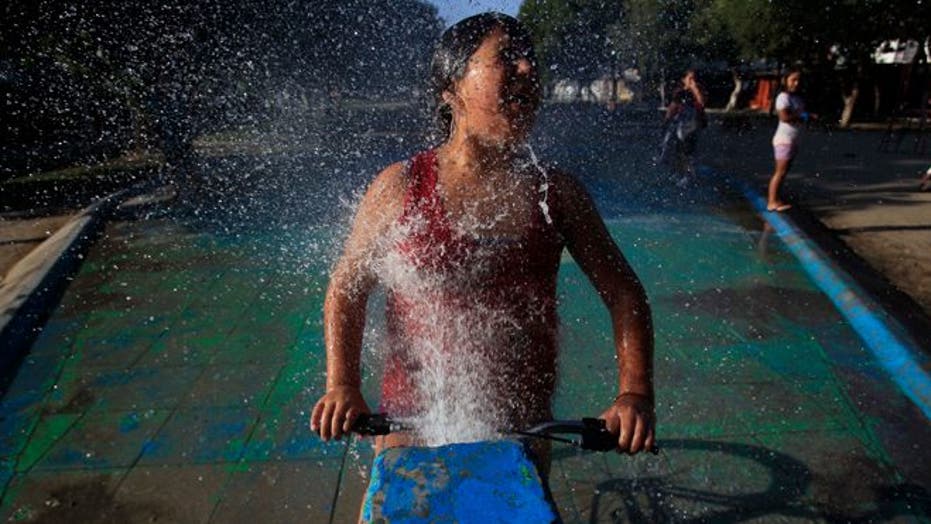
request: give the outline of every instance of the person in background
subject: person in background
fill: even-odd
[[[780,197],[780,189],[797,153],[801,130],[801,125],[808,122],[813,116],[806,111],[803,101],[798,94],[801,82],[801,70],[797,68],[791,68],[784,74],[782,81],[782,89],[775,101],[775,108],[779,121],[772,140],[775,162],[775,169],[768,186],[767,211],[780,212],[790,209],[791,205],[783,201]]]
[[[673,163],[673,168],[677,176],[677,185],[684,187],[695,175],[694,158],[700,131],[707,126],[707,117],[705,112],[706,98],[695,70],[689,69],[683,75],[680,86],[674,91],[664,117],[664,133],[662,158]]]

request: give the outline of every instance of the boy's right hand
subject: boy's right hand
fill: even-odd
[[[316,403],[311,414],[310,425],[312,431],[317,432],[325,442],[332,438],[338,440],[345,434],[349,433],[353,423],[360,413],[371,413],[358,387],[350,386],[338,386],[331,389]]]

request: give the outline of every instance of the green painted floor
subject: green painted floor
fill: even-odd
[[[208,166],[192,209],[182,202],[167,211],[111,221],[90,251],[0,403],[0,519],[27,522],[354,522],[372,455],[367,441],[324,444],[308,430],[307,417],[325,382],[320,309],[328,271],[351,213],[346,205],[379,167],[410,154],[417,124],[388,113],[359,112],[341,133],[288,155],[217,158]],[[545,104],[540,116],[535,148],[540,156],[577,175],[592,192],[616,239],[646,285],[655,315],[659,456],[593,455],[555,446],[551,487],[566,522],[929,521],[931,505],[931,424],[901,393],[788,252],[738,197],[705,180],[680,191],[651,161],[658,138],[653,114],[640,121],[624,112],[606,114],[594,105]],[[607,316],[593,291],[568,257],[561,271],[561,362],[555,413],[561,419],[597,414],[614,395],[615,374]],[[366,356],[369,401],[376,404],[378,365],[370,350]]]
[[[351,522],[355,518],[372,455],[367,442],[324,444],[307,429],[308,411],[322,390],[324,374],[321,322],[322,297],[336,233],[329,229],[222,234],[169,219],[112,222],[90,253],[28,356],[2,403],[2,519],[43,522]],[[645,213],[612,218],[610,228],[645,284],[653,305],[657,340],[656,379],[661,455],[635,457],[582,453],[556,445],[551,482],[557,504],[566,522],[665,521],[815,521],[882,520],[928,521],[929,424],[885,376],[827,300],[811,284],[777,240],[739,225],[733,214]],[[561,271],[561,381],[554,409],[559,419],[597,414],[613,396],[614,373],[608,317],[577,267],[567,257]],[[370,365],[368,395],[374,405],[378,367]]]

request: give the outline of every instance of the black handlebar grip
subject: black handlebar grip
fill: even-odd
[[[605,420],[597,418],[582,418],[582,425],[580,448],[593,451],[610,451],[618,448],[618,437],[607,430]],[[659,454],[659,448],[655,445],[647,451],[654,455]]]
[[[363,413],[358,415],[351,427],[351,431],[364,436],[376,436],[391,434],[391,422],[385,414],[371,414]]]
[[[580,446],[582,449],[594,451],[608,451],[616,449],[618,445],[616,436],[608,431],[604,420],[597,418],[583,418],[582,421],[581,441]]]

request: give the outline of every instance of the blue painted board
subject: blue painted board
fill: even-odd
[[[362,522],[420,523],[451,522],[467,523],[518,522],[545,523],[559,521],[558,516],[546,495],[541,478],[522,444],[513,440],[453,444],[437,447],[407,447],[386,449],[375,458],[369,486],[363,501]]]

